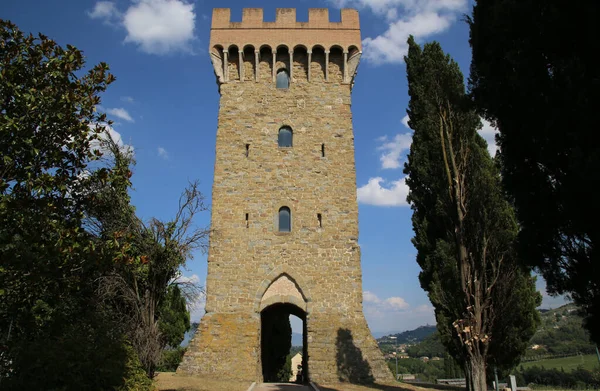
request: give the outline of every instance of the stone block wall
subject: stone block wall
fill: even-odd
[[[309,57],[307,51],[289,56],[277,51],[275,58],[275,69],[292,67],[292,80],[289,89],[277,89],[273,77],[274,72],[272,51],[258,52],[254,59],[231,55],[226,63],[229,78],[219,86],[221,95],[217,135],[210,244],[208,262],[206,314],[178,372],[234,377],[250,381],[262,381],[260,350],[261,310],[277,300],[295,305],[306,314],[307,371],[312,381],[327,382],[342,380],[361,382],[391,379],[391,375],[369,330],[362,311],[362,280],[358,239],[358,215],[351,105],[351,81],[347,78],[349,58],[341,49],[325,54],[324,50]],[[291,209],[292,223],[291,232],[278,232],[278,211],[283,205]],[[212,46],[224,32],[226,13],[220,9],[213,16]],[[293,147],[278,147],[278,131],[285,125],[293,130]],[[258,24],[258,11],[245,11],[243,23]],[[293,27],[291,34],[302,38],[303,28]],[[281,31],[267,28],[262,34],[277,36]],[[290,15],[277,22],[292,26]],[[348,44],[360,47],[359,32],[356,40]],[[212,59],[218,77],[220,64]],[[323,25],[323,18],[317,18],[319,24]],[[358,18],[352,24],[358,28]],[[354,15],[353,11],[341,15]]]

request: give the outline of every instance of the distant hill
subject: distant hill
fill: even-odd
[[[545,354],[557,355],[583,353],[595,353],[595,347],[590,341],[589,333],[583,328],[582,323],[583,319],[579,314],[576,306],[572,304],[567,304],[557,308],[541,312],[541,324],[540,326],[530,341],[530,349],[526,352],[526,356]]]
[[[591,343],[588,332],[583,328],[582,319],[578,312],[578,308],[573,304],[567,304],[555,309],[540,309],[541,322],[540,326],[530,341],[529,346],[524,356],[524,361],[537,359],[541,356],[547,357],[568,356],[576,354],[590,354],[595,353],[595,345]],[[414,345],[406,351],[410,356],[427,356],[438,355],[443,347],[439,341],[439,337],[433,335],[436,330],[436,326],[427,325],[399,333],[384,335],[377,339],[382,350],[391,349],[390,345],[396,344],[396,340],[389,338],[395,336],[398,344],[405,344]]]
[[[400,344],[413,343],[413,344],[421,341],[433,334],[436,330],[436,326],[428,325],[424,325],[426,326],[421,326],[413,330],[403,331],[405,332],[384,336],[376,340],[380,343],[396,343]],[[389,337],[397,336],[397,341]]]

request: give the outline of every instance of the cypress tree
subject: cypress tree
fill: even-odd
[[[498,168],[488,153],[486,143],[477,131],[481,126],[480,118],[472,108],[465,92],[463,77],[457,64],[445,53],[437,42],[426,44],[423,49],[410,37],[408,54],[405,58],[410,99],[408,112],[410,126],[414,131],[413,141],[405,168],[410,191],[408,198],[413,210],[412,222],[415,235],[413,242],[418,252],[417,261],[422,269],[419,278],[434,307],[442,342],[462,366],[467,376],[469,388],[477,391],[486,390],[486,370],[492,364],[506,369],[515,365],[540,321],[536,309],[541,299],[529,270],[518,263],[514,245],[518,229],[513,209],[504,197]]]

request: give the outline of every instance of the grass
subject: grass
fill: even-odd
[[[245,381],[223,380],[205,377],[201,378],[178,375],[172,372],[163,372],[156,375],[155,380],[155,385],[158,391],[246,391],[251,383]]]
[[[584,369],[591,370],[597,369],[599,365],[597,356],[594,353],[589,355],[575,356],[558,358],[548,359],[537,361],[526,362],[521,364],[524,368],[534,367],[533,366],[543,367],[547,369],[555,368],[559,369],[563,368],[567,373],[581,365]]]

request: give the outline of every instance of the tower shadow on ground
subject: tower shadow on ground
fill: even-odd
[[[411,389],[400,385],[388,385],[375,383],[375,379],[372,373],[371,367],[359,348],[355,344],[353,338],[352,333],[349,329],[341,328],[337,330],[336,347],[336,357],[338,376],[340,382],[361,385],[373,390],[394,391],[406,391]],[[327,386],[319,385],[319,389],[323,391],[340,391],[345,390],[344,385]]]
[[[351,331],[347,329],[340,328],[337,332],[336,347],[336,357],[338,376],[340,381],[358,384],[373,384],[375,380],[373,376],[371,368],[367,360],[364,359],[361,350],[355,345]]]

